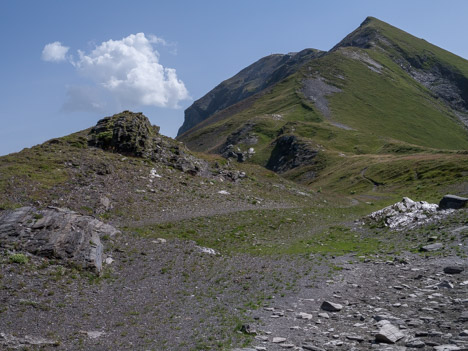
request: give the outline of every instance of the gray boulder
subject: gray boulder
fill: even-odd
[[[60,260],[64,263],[70,264],[99,273],[102,269],[102,260],[103,246],[100,239],[104,235],[111,237],[118,233],[117,229],[90,216],[84,216],[70,210],[51,207],[44,209],[37,209],[33,207],[23,207],[18,209],[0,212],[0,247],[30,252],[35,255]]]
[[[454,195],[445,195],[441,200],[439,204],[439,208],[442,209],[459,209],[467,206],[468,200],[468,198],[461,197]]]

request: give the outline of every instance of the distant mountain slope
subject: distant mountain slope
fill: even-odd
[[[186,110],[186,123],[194,123],[196,119],[191,117],[202,101],[207,102],[196,124],[177,137],[193,151],[215,153],[242,162],[256,163],[296,181],[323,186],[335,191],[372,191],[373,185],[363,175],[376,171],[381,184],[399,184],[408,190],[408,184],[401,183],[402,179],[424,179],[426,171],[431,174],[426,178],[442,176],[441,184],[456,176],[459,182],[467,177],[459,166],[465,163],[468,146],[468,61],[370,16],[355,30],[328,52],[296,56],[294,69],[283,70],[282,79],[270,80],[265,90],[258,82],[265,79],[263,73],[275,70],[280,65],[278,56],[273,66],[271,56],[260,60],[210,92]],[[258,80],[243,80],[247,73]],[[431,171],[438,168],[444,171],[437,176]],[[257,89],[248,89],[255,81]],[[245,96],[238,92],[249,91]],[[237,97],[232,99],[222,99],[230,96]]]
[[[320,56],[323,52],[313,49],[305,49],[298,53],[280,54],[276,54],[270,55],[261,59],[244,69],[234,76],[220,84],[207,94],[192,104],[185,112],[185,120],[178,132],[179,136],[207,118],[212,115],[235,104],[240,101],[261,91],[266,88],[271,86],[298,70],[305,62],[312,58]]]

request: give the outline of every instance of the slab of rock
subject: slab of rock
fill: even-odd
[[[285,339],[287,338],[279,337],[274,337],[272,340],[273,343],[282,343],[287,340]]]
[[[337,312],[342,310],[343,306],[337,303],[330,302],[328,301],[324,301],[321,306],[320,308],[323,310],[330,312]]]
[[[443,248],[443,244],[441,243],[434,243],[432,244],[426,245],[422,247],[421,247],[420,251],[425,252],[432,252],[440,250]]]
[[[445,195],[441,200],[439,204],[439,208],[442,209],[459,209],[467,206],[468,202],[468,198],[461,197],[454,195]]]
[[[434,346],[434,350],[439,351],[456,351],[461,350],[460,347],[457,346],[452,344],[448,344],[446,345],[442,345]]]
[[[311,344],[303,344],[302,347],[304,350],[315,351],[325,351],[324,349]]]
[[[58,346],[60,342],[40,337],[31,336],[27,335],[23,337],[19,337],[3,333],[0,333],[0,346],[4,346],[8,349],[29,349],[30,346],[44,347],[49,346]]]
[[[409,348],[422,348],[426,345],[425,344],[422,340],[418,339],[411,339],[406,342],[405,346]]]
[[[312,314],[304,313],[305,312],[302,312],[298,313],[296,317],[299,319],[303,319],[308,320],[312,319]]]
[[[444,273],[449,274],[459,274],[464,271],[464,268],[460,266],[448,266],[443,269]]]
[[[399,328],[389,323],[387,323],[381,327],[379,331],[376,335],[375,337],[377,342],[389,343],[392,344],[403,338],[405,336],[399,329]]]
[[[461,322],[468,322],[468,311],[463,311],[460,316],[458,320]]]
[[[71,264],[100,273],[102,269],[102,262],[103,246],[99,238],[104,236],[112,237],[118,233],[117,229],[90,216],[84,216],[70,210],[51,207],[44,209],[37,209],[33,207],[23,207],[15,210],[1,211],[0,216],[0,247],[26,251],[38,256],[61,260],[64,263]]]

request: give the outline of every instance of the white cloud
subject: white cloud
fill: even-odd
[[[152,48],[152,43],[165,43],[165,41],[154,36],[146,37],[144,33],[130,35],[122,40],[110,40],[102,43],[89,53],[78,51],[79,56],[77,61],[72,62],[79,72],[96,83],[100,87],[110,92],[120,105],[124,107],[147,105],[176,108],[181,100],[189,99],[189,94],[183,82],[177,78],[176,69],[166,68],[159,63],[159,53]]]
[[[43,50],[42,53],[42,59],[45,61],[54,62],[58,62],[66,60],[66,55],[69,49],[69,47],[63,46],[60,42],[56,41],[57,42],[50,43],[45,45]]]
[[[81,76],[88,80],[86,85],[67,87],[67,100],[62,109],[66,111],[89,110],[87,111],[110,110],[116,108],[132,109],[143,105],[161,107],[178,108],[180,101],[190,99],[189,94],[184,84],[177,76],[175,69],[165,67],[159,63],[159,54],[152,45],[162,45],[166,47],[174,47],[175,43],[168,43],[163,39],[153,35],[146,36],[142,33],[136,33],[119,40],[109,40],[98,45],[89,52],[79,50],[76,61],[72,55],[67,55],[69,48],[64,46],[59,41],[45,45],[42,55],[43,60],[56,62],[66,60],[74,66]]]

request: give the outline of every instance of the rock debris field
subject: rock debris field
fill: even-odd
[[[255,322],[247,329],[256,338],[252,347],[236,350],[282,350],[286,349],[319,351],[324,350],[409,350],[413,349],[428,350],[468,350],[468,275],[464,267],[466,260],[447,258],[427,259],[415,258],[400,261],[369,261],[358,264],[343,265],[344,269],[325,282],[313,287],[302,286],[300,295],[293,299],[287,298],[281,299],[254,313]]]

